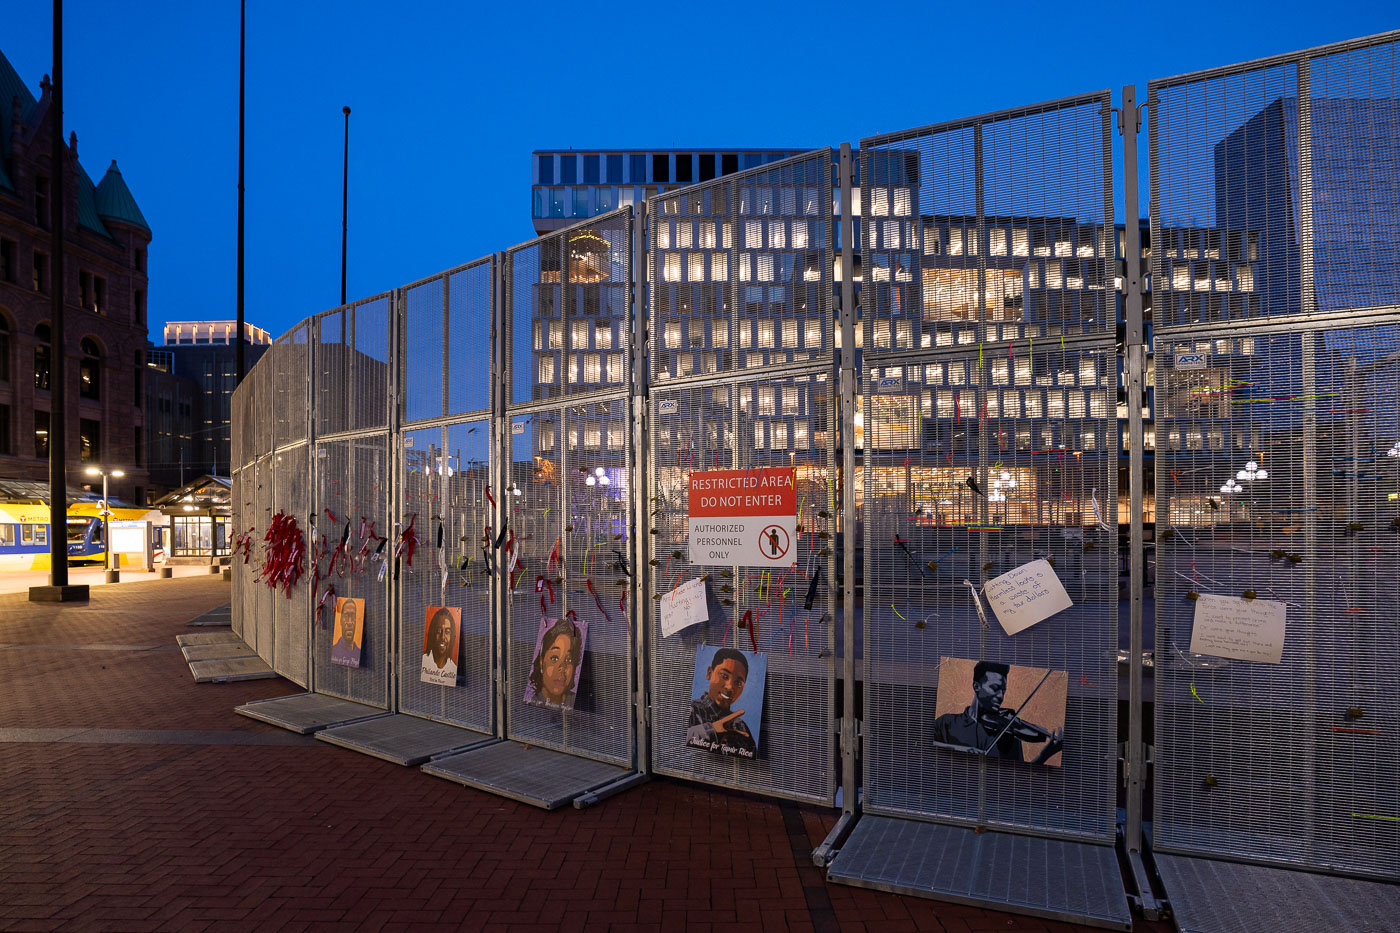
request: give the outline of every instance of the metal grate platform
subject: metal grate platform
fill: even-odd
[[[193,661],[189,664],[192,675],[197,683],[226,682],[274,678],[278,676],[262,659],[255,656]]]
[[[199,645],[224,644],[243,644],[240,635],[230,632],[205,632],[179,635],[176,637],[177,645],[184,647]]]
[[[305,693],[284,697],[255,701],[234,708],[239,714],[305,735],[328,728],[390,715],[386,710],[364,704],[316,693]]]
[[[257,656],[255,651],[240,641],[187,646],[181,648],[186,661],[192,662],[252,657]]]
[[[828,869],[829,881],[1111,929],[1131,930],[1132,922],[1114,847],[992,832],[977,834],[972,829],[868,815],[862,817]]]
[[[1178,929],[1183,933],[1312,933],[1324,930],[1334,933],[1377,933],[1394,929],[1400,912],[1400,885],[1185,856],[1157,854],[1155,860]]]
[[[492,736],[451,725],[404,714],[396,714],[323,730],[317,733],[316,739],[406,766],[415,766],[435,758],[496,741]]]
[[[231,604],[224,604],[185,623],[190,626],[231,626],[232,622]]]
[[[513,741],[502,741],[459,754],[443,758],[423,766],[422,770],[426,773],[549,810],[566,806],[591,791],[619,780],[633,773],[630,769],[539,747],[529,747]]]

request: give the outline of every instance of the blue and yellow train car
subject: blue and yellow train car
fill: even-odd
[[[0,502],[0,570],[47,570],[51,568],[49,504],[38,500]],[[70,503],[66,530],[68,559],[71,565],[88,564],[102,566],[107,556],[101,503],[85,501]],[[161,524],[164,520],[159,510],[115,506],[110,511],[110,520],[143,520],[152,522],[151,531],[157,558],[162,556]],[[139,555],[121,555],[121,566],[135,566],[140,564]]]

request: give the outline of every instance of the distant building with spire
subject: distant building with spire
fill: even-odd
[[[112,492],[126,501],[145,502],[148,490],[145,390],[147,331],[147,250],[153,234],[114,159],[97,185],[79,163],[77,133],[70,134],[61,167],[51,164],[51,82],[44,76],[37,100],[0,51],[0,476],[15,480],[46,480],[49,432],[66,430],[69,485],[88,482],[82,470],[91,463],[125,471]],[[64,283],[52,282],[50,224],[55,171],[63,171]],[[66,301],[64,347],[51,345],[52,291],[60,286]],[[54,391],[66,391],[66,424],[52,424],[49,416]],[[65,386],[59,387],[50,377],[55,352],[65,352]]]

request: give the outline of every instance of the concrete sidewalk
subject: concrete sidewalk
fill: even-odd
[[[300,690],[284,680],[196,685],[174,641],[188,620],[229,600],[229,585],[215,577],[139,582],[93,590],[89,605],[30,604],[23,595],[0,596],[0,840],[0,930],[697,930],[1069,931],[1070,925],[828,884],[808,853],[834,822],[835,813],[657,779],[590,809],[546,812],[257,723],[233,713],[234,705]],[[1139,924],[1139,930],[1166,931],[1168,924]]]

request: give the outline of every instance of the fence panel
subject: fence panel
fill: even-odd
[[[652,762],[656,772],[743,789],[830,804],[836,795],[835,734],[833,723],[836,633],[834,521],[836,496],[834,380],[828,370],[691,386],[668,386],[653,392],[650,432],[652,445],[652,587],[647,600],[651,681]],[[688,551],[688,479],[694,470],[794,467],[799,511],[795,559],[789,571],[760,572],[751,568],[711,566]],[[747,722],[760,725],[756,759],[743,759],[685,746],[698,649],[705,645],[724,645],[766,655],[766,675],[762,693],[762,709],[748,709]],[[666,637],[660,629],[660,597],[701,576],[708,577],[708,622]]]
[[[874,356],[910,351],[1112,334],[1117,321],[1110,98],[1106,91],[1016,110],[876,137],[861,141],[861,203],[853,205],[861,230],[863,271],[864,353]]]
[[[307,565],[306,573],[289,595],[280,590],[273,593],[273,667],[276,672],[304,687],[308,687],[310,670],[309,645],[312,621],[312,578]],[[308,447],[304,444],[297,444],[275,452],[271,458],[276,479],[273,494],[275,512],[282,512],[296,519],[310,547],[309,530],[306,523],[311,511],[310,495],[312,484]]]
[[[393,554],[399,542],[389,516],[389,458],[387,434],[373,434],[333,440],[319,440],[316,449],[317,504],[321,509],[316,525],[333,551],[349,530],[345,553],[328,579],[321,582],[321,593],[334,586],[334,596],[325,600],[324,608],[315,613],[313,658],[315,691],[380,707],[388,707],[391,661],[389,589],[396,572]],[[335,639],[334,610],[336,598],[363,598],[363,637],[358,668],[332,663],[331,650]],[[389,538],[382,562],[372,559],[377,546],[369,532]],[[422,541],[426,536],[426,520],[416,530]],[[398,569],[400,576],[408,569],[405,561]],[[383,579],[379,578],[381,564],[386,566]]]
[[[275,341],[266,354],[276,382],[272,410],[265,414],[273,420],[273,443],[278,447],[306,440],[308,424],[307,411],[310,400],[310,343],[311,321],[303,321]]]
[[[263,538],[275,512],[275,497],[277,474],[271,454],[262,454],[253,466],[252,517],[251,523],[255,528],[255,539],[253,549],[254,575],[262,569],[265,548]],[[274,593],[265,583],[253,579],[250,583],[251,597],[250,603],[251,609],[244,619],[244,639],[270,667],[276,664],[274,629]]]
[[[1400,759],[1393,744],[1400,679],[1390,660],[1400,649],[1392,612],[1400,586],[1400,540],[1391,526],[1400,492],[1400,430],[1394,400],[1400,396],[1400,181],[1393,167],[1400,162],[1400,32],[1150,83],[1154,266],[1156,288],[1158,565],[1157,579],[1155,847],[1162,851],[1270,862],[1395,880],[1400,874]],[[1199,596],[1245,597],[1281,603],[1287,621],[1280,664],[1227,659],[1190,652]]]
[[[491,580],[482,563],[482,530],[492,521],[486,489],[490,484],[490,423],[482,419],[405,431],[402,470],[405,517],[418,517],[424,542],[411,573],[406,567],[399,579],[400,618],[398,707],[400,711],[489,732],[493,725],[494,667]],[[460,631],[455,658],[457,677],[455,685],[424,683],[420,679],[429,607],[453,607],[460,611]]]
[[[859,494],[864,528],[864,807],[871,813],[967,823],[1109,844],[1114,837],[1117,718],[1117,355],[1112,339],[1117,318],[1109,95],[1098,93],[862,141],[864,376],[855,443],[865,454]],[[1000,755],[973,755],[939,746],[953,737],[941,722],[972,707],[972,666],[953,665],[939,704],[946,659],[982,660],[1064,673],[1064,750],[1046,768],[1026,764],[1049,744],[1020,743]],[[1051,561],[1074,606],[1012,637],[990,616],[982,622],[969,589],[1041,557]],[[1005,680],[1008,707],[1022,704],[1035,684],[1013,669]]]
[[[635,485],[630,437],[631,405],[625,393],[631,374],[629,310],[633,219],[629,208],[509,250],[505,268],[510,435],[504,446],[501,496],[507,521],[503,546],[492,551],[496,569],[512,588],[505,621],[507,734],[510,738],[627,766],[633,763],[635,739],[632,693],[634,670],[633,610],[623,598],[631,568],[612,551],[627,554],[632,530],[629,517]],[[563,712],[523,702],[532,673],[542,618],[565,619],[571,615],[587,630],[573,708]]]
[[[834,369],[834,154],[822,149],[653,199],[649,218],[650,282],[649,540],[650,580],[643,605],[647,614],[651,759],[659,773],[830,805],[836,789],[834,708],[836,628],[834,603],[837,414]],[[688,485],[692,471],[786,466],[796,471],[800,532],[791,569],[767,574],[750,568],[709,566],[688,548]],[[705,645],[726,645],[765,655],[766,680],[745,687],[751,697],[763,696],[763,708],[746,710],[745,720],[759,736],[755,759],[724,755],[685,746],[698,652]],[[668,636],[660,631],[661,599],[684,582],[706,577],[709,622]]]

